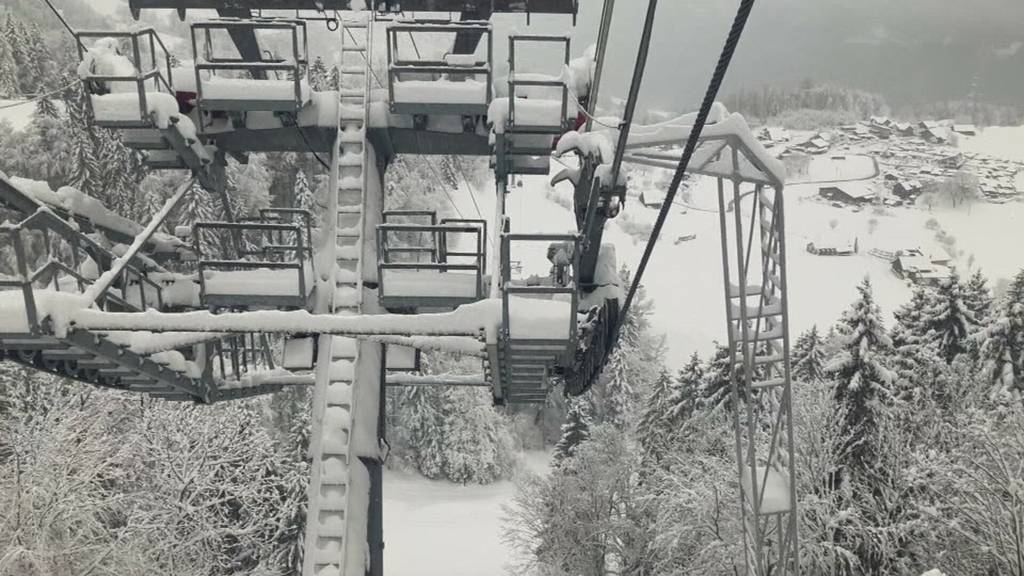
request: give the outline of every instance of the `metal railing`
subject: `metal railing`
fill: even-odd
[[[516,234],[506,233],[501,236],[502,310],[502,336],[507,352],[518,345],[558,348],[557,358],[559,365],[566,366],[574,360],[577,334],[578,284],[577,276],[580,263],[580,236],[572,234]],[[510,300],[514,297],[552,300],[561,295],[567,296],[568,322],[567,338],[515,338],[511,337],[513,320],[510,313]],[[553,277],[550,283],[532,285],[516,284],[511,277],[511,256],[513,244],[526,242],[566,243],[572,248],[571,263],[554,264]]]
[[[265,222],[197,222],[192,228],[194,249],[199,256],[197,266],[200,288],[200,300],[204,305],[235,307],[268,306],[306,307],[312,286],[308,283],[315,273],[312,254],[310,221],[306,212],[303,225]],[[296,275],[296,290],[294,294],[268,293],[260,291],[264,286],[250,284],[243,288],[231,288],[225,291],[211,291],[209,283],[212,273],[220,272],[259,271],[257,270],[278,271],[294,270]],[[206,232],[216,235],[220,233],[230,235],[233,242],[220,242],[222,254],[227,258],[216,259],[208,258],[210,250],[203,250],[218,242],[207,242]],[[287,210],[291,216],[304,212]]]
[[[414,114],[445,114],[478,115],[486,114],[492,98],[493,60],[493,44],[492,29],[489,22],[472,21],[460,22],[421,21],[412,23],[394,23],[389,25],[387,31],[388,82],[389,100],[392,112]],[[470,66],[452,62],[449,56],[473,57],[471,54],[461,55],[447,54],[440,60],[428,58],[420,53],[416,40],[417,35],[446,33],[454,34],[477,33],[486,37],[486,53],[482,59],[475,59]],[[437,90],[443,90],[442,83],[458,84],[470,81],[479,82],[483,78],[483,101],[475,100],[468,94],[461,100],[453,95],[452,99],[441,102],[424,102],[421,97],[402,98],[402,94],[396,94],[396,84],[416,80],[438,82]],[[399,34],[407,34],[416,54],[415,57],[403,57],[399,40]]]
[[[305,21],[299,19],[277,18],[220,18],[195,22],[191,26],[192,51],[195,57],[196,93],[197,108],[201,111],[289,111],[298,113],[304,102],[302,84],[308,64],[308,40]],[[290,32],[289,45],[291,52],[289,57],[250,59],[244,57],[221,56],[216,54],[214,35],[219,30],[228,34],[249,33],[255,34],[258,30]],[[217,72],[247,72],[254,78],[270,73],[285,72],[293,88],[292,99],[269,98],[258,90],[249,90],[236,96],[215,98],[204,95],[204,84],[208,93],[212,78],[203,79],[203,71],[215,76]],[[271,82],[278,80],[258,80]]]
[[[509,58],[508,95],[509,100],[508,123],[508,131],[523,133],[543,133],[560,134],[566,129],[569,100],[568,87],[564,78],[539,79],[525,76],[521,79],[517,77],[516,58],[516,50],[517,44],[563,44],[562,57],[564,65],[568,67],[570,60],[570,39],[566,36],[522,35],[509,35]],[[557,124],[533,124],[517,123],[515,108],[517,96],[517,91],[520,87],[525,88],[529,87],[559,89],[561,102],[559,118]]]
[[[386,307],[454,306],[479,300],[485,297],[484,278],[486,271],[486,222],[482,220],[445,219],[434,224],[434,214],[425,212],[419,216],[429,216],[432,222],[428,224],[398,223],[384,223],[377,226],[378,262],[381,302]],[[436,294],[429,283],[425,281],[421,292],[413,294],[396,294],[389,291],[388,272],[404,272],[433,271],[442,276],[447,273],[472,272],[474,276],[472,292],[453,294]],[[459,237],[471,236],[473,249],[456,249],[457,240],[453,241],[451,236]]]
[[[149,81],[153,81],[153,92],[161,93],[164,88],[167,94],[173,96],[173,71],[171,65],[171,55],[153,27],[131,32],[92,31],[81,31],[76,33],[79,60],[84,61],[86,54],[85,41],[89,39],[129,39],[131,47],[129,59],[135,67],[136,75],[111,75],[89,74],[83,79],[87,94],[91,97],[86,99],[88,112],[97,126],[116,128],[148,128],[154,126],[150,113],[146,86]],[[104,94],[100,89],[101,83],[118,82],[132,83],[136,85],[139,105],[139,118],[105,120],[96,118],[92,96],[100,96]],[[158,48],[163,53],[163,59],[158,59]],[[143,60],[148,60],[148,68],[143,69]],[[148,59],[145,50],[148,46]]]
[[[90,238],[74,229],[66,222],[48,210],[39,210],[18,223],[0,225],[0,234],[7,236],[7,244],[13,248],[15,276],[0,276],[0,287],[19,289],[23,292],[27,325],[30,333],[39,334],[41,329],[36,290],[55,292],[80,293],[95,282],[80,271],[80,267],[90,259],[96,264],[97,272],[115,260],[115,256]],[[117,294],[108,289],[100,293],[95,303],[102,309],[116,311],[141,311],[153,304],[158,310],[164,306],[162,286],[147,277],[145,270],[128,262],[112,284],[121,286]],[[38,258],[31,258],[27,244],[33,242],[42,244],[42,265],[33,267]],[[138,303],[128,290],[137,291]]]

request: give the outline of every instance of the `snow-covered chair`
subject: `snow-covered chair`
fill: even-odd
[[[253,111],[298,113],[312,98],[311,89],[307,81],[308,51],[305,22],[297,19],[275,18],[219,18],[194,22],[191,28],[197,107],[201,112],[248,112]],[[229,43],[223,40],[246,36],[275,37],[287,46],[284,56],[266,58],[262,52],[226,54],[216,48]]]
[[[377,226],[379,291],[381,306],[394,310],[421,309],[447,309],[480,300],[485,296],[486,247],[486,222],[482,220],[443,219],[438,222],[434,212],[385,212],[384,223]],[[413,218],[426,219],[427,223],[411,222]]]
[[[77,36],[80,61],[77,72],[89,95],[87,104],[96,125],[110,128],[151,128],[159,124],[166,125],[169,118],[178,114],[178,105],[171,88],[172,73],[170,54],[152,27],[130,32],[79,32]]]
[[[579,235],[521,234],[504,234],[501,241],[502,301],[502,330],[496,348],[498,364],[495,376],[500,383],[501,401],[508,403],[543,402],[550,387],[550,376],[572,365],[575,356],[578,322],[578,284],[576,276],[579,266]],[[516,278],[512,276],[513,247],[525,244],[545,248],[552,265],[550,274]]]
[[[387,35],[389,100],[391,111],[398,114],[413,114],[418,115],[447,114],[467,116],[481,116],[486,114],[491,100],[493,42],[490,22],[461,22],[439,23],[435,21],[405,21],[389,25]],[[475,54],[451,54],[437,55],[420,51],[430,49],[432,40],[437,36],[456,37],[460,34],[479,34],[480,40]],[[402,38],[408,38],[408,45],[403,48]]]
[[[268,215],[261,221],[232,222],[199,222],[192,226],[195,249],[199,256],[197,265],[200,304],[209,308],[263,309],[268,308],[307,309],[316,284],[311,248],[311,232],[308,219],[299,223],[276,220]],[[221,258],[213,257],[216,253],[222,254]]]

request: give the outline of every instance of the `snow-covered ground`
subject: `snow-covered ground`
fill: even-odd
[[[958,146],[966,151],[985,154],[1010,160],[1024,161],[1024,126],[1010,127],[997,127],[986,127],[975,137],[958,135]]]
[[[415,474],[386,471],[384,478],[384,505],[385,555],[384,568],[386,576],[499,576],[510,559],[508,549],[501,540],[502,506],[511,502],[514,492],[514,483],[506,481],[484,486],[472,485],[464,486],[442,481],[432,481]],[[523,455],[525,467],[536,473],[543,473],[549,465],[550,452],[530,452]]]

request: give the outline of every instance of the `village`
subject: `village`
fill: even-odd
[[[1024,201],[1024,163],[963,150],[957,146],[962,139],[976,137],[979,133],[977,126],[946,120],[925,120],[917,123],[901,122],[885,117],[874,116],[865,121],[816,132],[789,131],[783,128],[767,126],[760,129],[757,136],[791,167],[791,176],[796,182],[817,187],[816,200],[842,210],[857,212],[871,208],[879,213],[901,207],[930,211],[937,206],[956,208],[978,202],[1001,204]],[[913,284],[934,285],[948,277],[955,261],[939,229],[934,242],[869,248],[868,254],[891,262],[892,274]],[[808,253],[824,256],[849,256],[859,252],[858,237],[829,229],[807,245]]]

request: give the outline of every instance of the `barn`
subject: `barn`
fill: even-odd
[[[874,200],[876,195],[874,190],[869,186],[863,183],[857,182],[846,183],[819,187],[819,196],[833,202],[839,202],[851,205],[859,205],[868,203]]]

